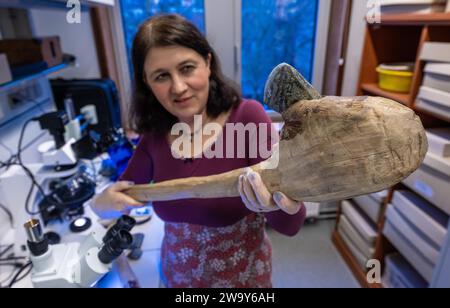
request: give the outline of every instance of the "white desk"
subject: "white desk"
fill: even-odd
[[[139,225],[132,229],[132,233],[136,233],[140,232],[145,235],[142,247],[143,253],[140,259],[135,261],[131,260],[128,260],[130,266],[133,273],[136,277],[140,286],[144,288],[158,288],[160,280],[159,275],[160,250],[163,233],[163,227],[164,223],[157,216],[153,214],[151,220],[143,225]],[[122,287],[120,279],[121,275],[120,270],[114,265],[112,272],[104,279],[100,285],[100,287]],[[81,234],[75,234],[71,233],[62,237],[62,242],[76,241],[90,231],[86,231]],[[15,288],[28,288],[32,287],[30,276],[29,274],[26,278],[20,281],[13,286]],[[11,275],[12,267],[0,266],[0,281],[4,280]],[[125,275],[130,275],[127,273],[122,273]]]
[[[131,233],[144,233],[144,241],[141,247],[143,253],[140,259],[135,261],[129,260],[129,264],[141,287],[156,288],[159,286],[159,271],[160,249],[162,243],[164,223],[153,213],[150,221],[141,225],[137,225],[132,229]],[[81,242],[89,234],[91,229],[89,229],[81,233],[74,233],[69,230],[69,222],[62,223],[56,222],[45,227],[43,232],[53,231],[59,234],[63,243],[74,242]],[[120,287],[120,281],[118,281],[120,267],[114,266],[112,271],[101,283],[101,287]],[[0,266],[0,281],[4,281],[15,269],[9,266]],[[86,204],[84,217],[88,217],[92,220],[93,224],[97,224],[98,218],[93,212],[89,206],[89,200]],[[7,235],[2,238],[0,244],[7,245],[15,242],[14,232],[7,232]],[[30,275],[13,286],[15,288],[21,288],[32,287]],[[96,192],[99,193],[109,184],[106,179],[98,178]],[[12,250],[2,257],[5,258]]]

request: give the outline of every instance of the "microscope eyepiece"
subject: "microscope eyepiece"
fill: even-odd
[[[126,249],[130,247],[133,241],[133,236],[128,232],[135,226],[136,222],[132,217],[126,215],[122,215],[117,221],[114,226],[109,229],[103,239],[104,246],[100,251],[98,255],[99,258],[102,263],[107,264],[111,263],[115,259]]]
[[[24,225],[25,230],[27,234],[27,237],[30,242],[38,242],[43,240],[42,228],[41,227],[39,220],[35,219],[29,219]]]
[[[39,220],[35,219],[31,219],[24,224],[28,239],[27,243],[30,251],[34,256],[40,256],[44,254],[48,251],[48,245],[49,247],[48,241],[43,235],[41,226]]]
[[[127,231],[123,229],[117,232],[110,240],[104,243],[104,245],[98,254],[99,259],[102,263],[107,264],[111,263],[114,260],[126,249],[130,247],[133,241],[132,235]]]
[[[131,229],[135,226],[136,222],[137,221],[133,218],[129,216],[125,215],[122,215],[117,221],[114,226],[111,227],[107,232],[103,239],[104,243],[108,242],[111,238],[121,230],[131,231]]]
[[[123,229],[127,231],[131,231],[131,229],[135,226],[136,222],[135,219],[129,216],[125,215],[124,215],[120,217],[117,222],[116,225],[119,229]]]

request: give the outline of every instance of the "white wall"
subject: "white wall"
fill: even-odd
[[[314,64],[312,81],[312,85],[322,94],[325,67],[327,46],[327,39],[328,35],[331,6],[331,0],[319,0],[319,6],[318,17],[316,27],[316,38],[315,47]]]
[[[357,92],[357,86],[359,78],[361,60],[362,56],[365,31],[366,27],[366,22],[365,18],[368,11],[367,6],[367,1],[363,0],[353,1],[352,14],[350,24],[349,40],[348,44],[343,82],[342,89],[342,96],[354,96]]]
[[[241,0],[205,0],[205,20],[206,36],[219,58],[224,75],[233,80],[238,84],[241,84],[241,6],[242,8]]]
[[[81,11],[81,24],[69,24],[66,20],[66,15],[67,11],[62,9],[31,9],[30,14],[35,36],[47,36],[58,35],[61,40],[62,49],[64,53],[75,55],[77,59],[78,66],[63,71],[54,76],[65,78],[100,78],[100,72],[90,16],[89,11]]]

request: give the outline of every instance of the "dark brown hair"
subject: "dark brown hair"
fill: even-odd
[[[215,118],[222,113],[238,105],[242,97],[233,82],[224,77],[216,54],[206,39],[194,25],[179,15],[172,14],[155,16],[145,21],[140,27],[133,42],[132,55],[134,74],[134,88],[129,117],[131,128],[138,133],[152,132],[161,133],[167,133],[178,120],[161,105],[144,81],[144,65],[147,54],[152,47],[180,46],[192,49],[202,56],[206,60],[211,53],[209,95],[206,108],[208,116]]]

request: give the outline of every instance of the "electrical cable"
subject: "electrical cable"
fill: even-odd
[[[27,263],[22,267],[18,270],[18,271],[14,276],[11,281],[8,285],[8,288],[10,288],[16,283],[22,280],[23,279],[31,272],[32,268],[32,263],[31,261]],[[25,270],[28,268],[29,267],[31,268],[23,275],[19,279],[20,274]]]
[[[23,256],[19,257],[10,257],[2,259],[0,259],[0,261],[5,261],[18,260],[22,260],[28,258],[26,257]]]
[[[7,161],[3,162],[4,161],[0,161],[0,169],[4,168],[5,166],[8,169],[11,165],[18,164],[16,163],[17,155],[15,154],[11,156],[10,156]]]
[[[12,149],[0,141],[0,146],[7,150],[10,154],[10,156],[6,162],[0,161],[0,169],[5,167],[9,168],[12,165],[14,165],[14,160],[17,159],[17,154],[14,154]],[[36,120],[42,115],[46,113],[46,112],[42,105],[43,103],[31,98],[23,97],[18,97],[18,99],[23,100],[25,99],[34,102],[39,108],[42,113],[42,114],[32,119]]]
[[[13,219],[13,216],[10,210],[5,206],[1,203],[0,204],[0,209],[2,209],[7,215],[9,219],[11,225],[12,227],[14,223]],[[2,255],[2,253],[0,253],[0,258]]]
[[[31,179],[32,183],[27,196],[25,204],[25,208],[26,212],[30,215],[36,215],[40,214],[40,211],[34,213],[30,210],[28,206],[31,195],[35,186],[37,187],[40,193],[44,196],[47,196],[42,188],[37,182],[34,176],[30,170],[23,164],[21,155],[22,153],[22,143],[24,135],[25,132],[28,125],[32,122],[37,120],[38,118],[36,117],[34,118],[28,119],[22,127],[20,134],[18,145],[17,154],[18,163],[23,169],[30,179]]]
[[[6,259],[0,259],[0,266],[13,266],[18,269],[17,271],[13,270],[11,270],[11,272],[8,277],[7,276],[4,280],[0,281],[0,288],[4,288],[4,284],[8,282],[14,275],[18,273],[18,271],[25,265],[22,263],[18,261],[28,259],[25,257],[10,257]],[[17,279],[16,277],[16,282],[19,281],[18,277]],[[12,246],[14,245],[10,245],[7,249]],[[20,277],[21,280],[25,277]],[[6,284],[9,285],[9,284],[10,283]]]
[[[8,277],[7,276],[4,280],[0,281],[0,288],[4,288],[3,285],[4,284],[12,278],[15,273],[15,272],[16,271],[12,270]]]
[[[56,202],[52,201],[45,193],[43,189],[36,180],[36,179],[32,172],[23,163],[21,155],[23,150],[22,145],[23,140],[25,132],[27,127],[30,123],[39,119],[39,117],[35,117],[27,120],[22,127],[20,134],[18,145],[17,154],[13,155],[5,162],[0,162],[0,169],[5,167],[9,168],[12,165],[18,165],[24,170],[26,174],[31,180],[31,185],[26,198],[25,205],[25,209],[28,215],[37,215],[41,214],[42,210],[34,212],[29,208],[30,199],[32,195],[35,186],[43,197],[43,198],[53,205],[68,206],[75,202],[79,202],[83,201],[82,199],[78,200],[71,200],[71,202],[64,202],[61,200],[55,200]],[[13,153],[4,144],[3,146],[11,153]],[[96,176],[95,171],[95,167],[93,164],[92,166],[94,170],[95,178]],[[11,220],[12,216],[13,215],[8,214]],[[6,207],[2,207],[5,211],[6,211]],[[96,184],[96,178],[94,182]],[[43,109],[40,110],[44,111]],[[17,160],[17,162],[14,161]]]
[[[21,155],[22,153],[22,144],[25,132],[28,125],[32,122],[38,120],[38,117],[33,117],[35,118],[28,119],[22,127],[20,134],[18,145],[17,154],[11,156],[7,162],[1,162],[2,164],[0,167],[8,167],[12,165],[19,165],[25,172],[32,182],[29,190],[27,196],[25,203],[25,209],[28,215],[38,215],[41,211],[36,212],[32,212],[29,208],[29,203],[34,187],[36,186],[41,194],[45,197],[47,197],[43,189],[37,182],[32,172],[23,164]],[[13,162],[14,159],[17,159],[17,163]]]
[[[9,250],[13,248],[14,244],[12,244],[8,245],[1,253],[0,251],[0,258],[8,252]]]
[[[65,202],[57,200],[56,199],[56,203],[51,200],[45,193],[43,189],[37,182],[34,176],[30,170],[23,164],[21,156],[22,148],[22,143],[25,131],[28,124],[34,121],[38,120],[37,116],[36,118],[32,118],[26,121],[21,130],[19,139],[17,155],[18,163],[23,169],[31,180],[32,184],[27,195],[25,203],[25,209],[28,215],[37,215],[41,214],[42,210],[36,211],[38,212],[33,212],[29,207],[30,199],[35,186],[36,186],[43,197],[46,200],[51,204],[54,205],[68,206],[75,202],[79,202],[84,201],[81,197],[80,200],[71,200],[71,202]]]
[[[9,167],[9,165],[11,161],[15,155],[11,149],[3,143],[0,140],[0,146],[1,146],[9,152],[9,158],[5,161],[7,162],[0,161],[0,169],[5,167]]]
[[[0,141],[0,146],[1,146],[5,149],[10,153],[10,156],[13,156],[14,154],[11,148],[10,148]]]
[[[23,266],[23,264],[16,262],[18,263],[0,263],[0,266],[15,266],[13,267],[21,266],[19,267]]]

